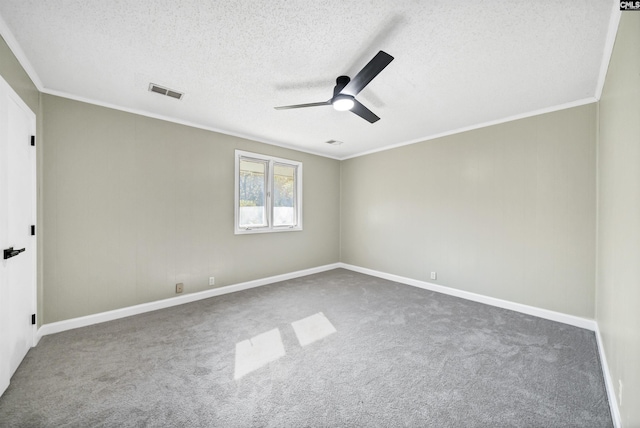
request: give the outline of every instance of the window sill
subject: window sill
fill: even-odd
[[[266,233],[294,232],[303,230],[304,229],[300,226],[296,227],[291,227],[271,228],[267,228],[245,229],[235,229],[235,235],[255,234]]]

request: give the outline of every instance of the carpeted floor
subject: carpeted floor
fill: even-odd
[[[29,352],[0,401],[0,427],[338,427],[612,427],[594,332],[339,269],[85,328],[47,336]]]

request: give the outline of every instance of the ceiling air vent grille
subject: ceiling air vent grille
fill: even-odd
[[[149,88],[149,92],[153,92],[170,97],[180,100],[184,95],[184,93],[183,93],[163,87],[152,83],[150,83]]]

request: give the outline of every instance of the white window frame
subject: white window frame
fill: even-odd
[[[297,231],[303,230],[302,219],[302,179],[303,175],[302,168],[302,162],[239,150],[235,150],[235,169],[234,192],[235,197],[234,206],[234,229],[236,235],[245,234]],[[240,175],[240,160],[243,158],[267,162],[267,169],[266,173],[267,179],[265,201],[267,221],[267,225],[262,227],[239,227]],[[274,211],[272,193],[273,195],[273,173],[275,164],[290,166],[295,167],[296,173],[295,178],[296,182],[294,206],[297,221],[295,226],[273,226],[273,213]]]

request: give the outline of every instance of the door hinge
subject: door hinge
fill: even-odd
[[[30,140],[30,144],[31,146],[35,146],[35,137],[36,136],[32,135]]]
[[[36,314],[32,314],[31,319],[31,324],[34,325],[36,324]]]
[[[31,236],[35,236],[36,227],[35,225],[31,225]]]

